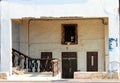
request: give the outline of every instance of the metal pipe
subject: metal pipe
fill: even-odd
[[[28,22],[28,56],[30,56],[30,22],[35,19],[29,19]]]

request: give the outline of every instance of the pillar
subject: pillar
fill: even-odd
[[[109,35],[108,33],[108,43],[109,41],[108,46],[108,51],[109,57],[106,57],[108,61],[108,66],[109,66],[108,69],[109,70],[111,70],[110,67],[109,63],[110,64],[112,62],[119,62],[120,61],[119,50],[119,33],[120,35],[119,30],[119,15],[118,11],[119,5],[119,0],[102,0],[103,2],[102,6],[103,4],[103,10],[105,14],[108,18],[108,29],[109,27],[108,31]],[[116,66],[114,65],[112,65],[112,68],[116,68]]]
[[[9,15],[10,11],[9,13],[9,3],[5,0],[4,0],[0,2],[1,4],[1,19],[0,34],[0,72],[6,72],[10,75],[12,75],[12,54],[11,56],[12,50],[11,52],[12,45],[11,30],[11,21]]]
[[[112,62],[119,62],[120,61],[119,46],[119,33],[120,35],[119,30],[119,20],[118,5],[119,4],[118,0],[114,1],[115,0],[111,0],[111,2],[109,2],[113,4],[110,4],[109,5],[108,11],[109,21],[109,64]],[[114,70],[115,68],[118,69],[118,66],[116,65],[112,65],[112,69]]]

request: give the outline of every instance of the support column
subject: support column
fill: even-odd
[[[119,62],[120,61],[119,50],[119,33],[120,35],[119,30],[119,15],[118,11],[119,5],[119,0],[102,0],[103,4],[102,3],[103,7],[103,10],[105,14],[105,15],[109,17],[108,19],[109,21],[108,20],[109,26],[108,24],[109,30],[108,28],[109,33],[108,37],[109,45],[108,54],[109,52],[109,58],[107,57],[105,58],[110,59],[108,61],[108,65],[109,67],[108,67],[110,71],[110,66],[109,64],[114,61],[115,62]],[[116,68],[116,65],[112,65],[112,68]],[[118,70],[118,67],[117,68]]]
[[[105,71],[106,71],[110,70],[108,68],[109,56],[109,49],[108,51],[109,45],[108,47],[109,44],[108,39],[109,35],[108,30],[108,18],[105,18],[104,21],[106,21],[107,25],[106,23],[104,26],[105,33],[104,31],[105,37]]]
[[[9,3],[6,1],[1,1],[1,8],[2,6],[1,10],[2,8],[1,13],[1,20],[0,35],[1,35],[0,40],[0,53],[1,51],[0,56],[0,69],[1,67],[0,71],[2,72],[6,72],[10,75],[12,75],[12,54],[11,56],[12,50],[11,52],[12,45],[11,30],[11,21],[9,15]]]
[[[109,20],[110,24],[109,22],[109,52],[110,58],[109,59],[110,63],[112,61],[118,61],[119,62],[120,61],[119,50],[119,33],[120,35],[119,30],[119,17],[117,16],[111,16]]]
[[[118,0],[114,1],[115,0],[112,0],[109,2],[113,4],[109,4],[109,7],[107,12],[109,17],[109,68],[110,72],[115,71],[119,71],[120,67],[120,60],[119,45],[119,33],[120,35],[119,30],[119,20],[118,5],[119,4]]]
[[[2,7],[1,4],[1,0],[0,3],[0,61],[1,59],[1,11]],[[1,60],[0,62],[0,72],[1,70]]]

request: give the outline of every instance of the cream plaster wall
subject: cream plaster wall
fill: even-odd
[[[67,20],[61,19],[47,20],[49,19],[44,20],[40,19],[42,20],[31,20],[29,25],[29,29],[28,28],[28,20],[22,20],[20,31],[20,51],[26,54],[30,54],[28,55],[32,57],[39,58],[40,58],[41,54],[41,52],[52,52],[54,58],[58,58],[61,59],[61,53],[64,52],[77,52],[78,62],[78,70],[85,71],[86,71],[86,52],[91,51],[97,51],[98,53],[98,70],[100,71],[104,71],[105,67],[105,36],[106,38],[105,33],[106,33],[105,30],[106,27],[104,25],[102,20],[100,19],[82,19],[78,20],[74,19],[74,20],[71,19]],[[76,45],[62,45],[61,42],[61,24],[78,24],[78,28],[77,26],[78,32],[78,44]],[[29,37],[28,39],[28,34],[29,34]],[[28,33],[28,29],[29,31],[29,33]],[[29,49],[28,48],[29,45]],[[67,48],[68,46],[68,50]],[[29,40],[29,43],[28,41]],[[29,50],[29,53],[28,52]]]

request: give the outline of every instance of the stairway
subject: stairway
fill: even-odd
[[[42,58],[44,59],[38,58],[32,58],[14,49],[12,49],[12,63],[13,67],[12,71],[13,75],[21,75],[26,74],[25,76],[26,76],[28,75],[28,77],[30,77],[29,75],[32,74],[34,75],[32,76],[39,76],[43,77],[41,76],[45,77],[43,76],[47,77],[45,76],[51,77],[55,77],[58,73],[59,75],[59,69],[58,64],[59,66],[59,60],[55,58],[48,58],[50,59],[46,58]],[[46,61],[46,65],[45,66],[42,64],[44,60],[45,63]],[[47,62],[51,62],[52,63],[47,63]]]

